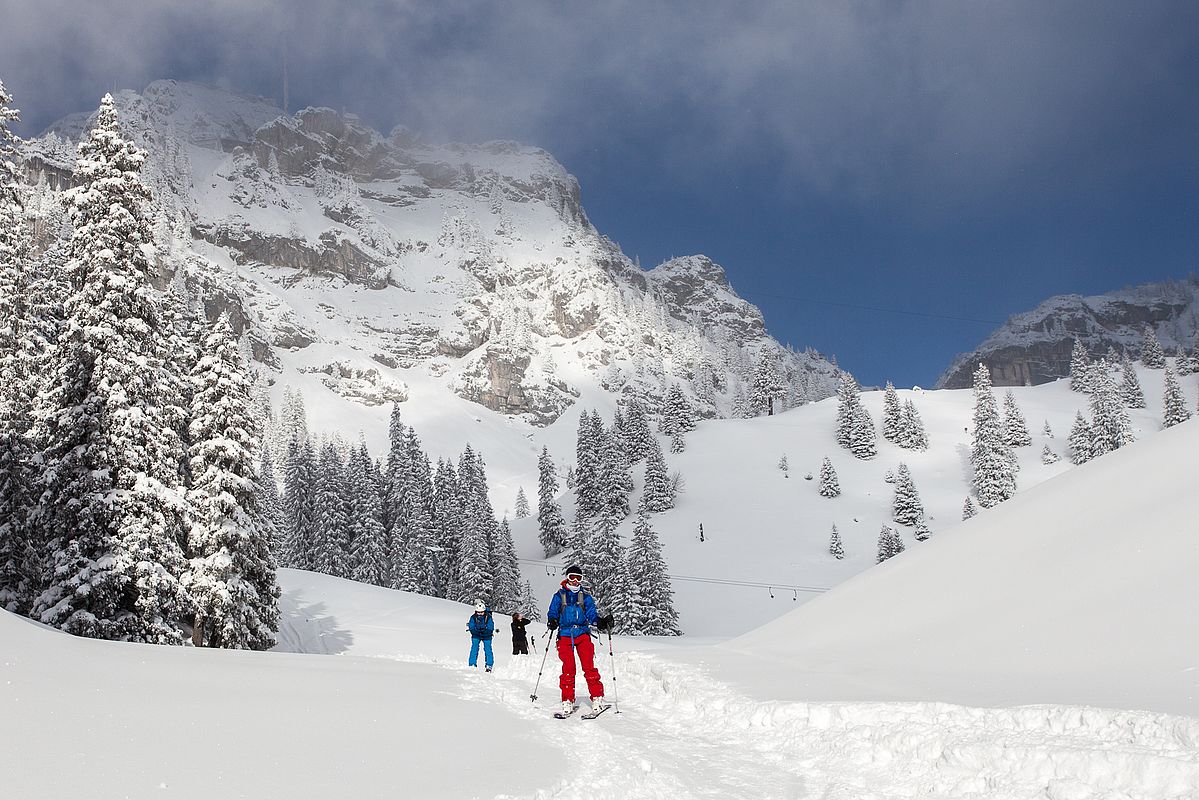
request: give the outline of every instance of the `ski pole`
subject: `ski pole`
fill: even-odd
[[[544,668],[544,666],[549,653],[548,639],[545,646],[545,652],[543,656],[543,660],[537,678],[533,692],[530,696],[532,702],[536,702],[537,698],[537,691]],[[548,629],[546,633],[547,637],[550,632]]]
[[[614,713],[619,714],[618,698],[617,693],[617,680],[612,641],[612,634],[610,628],[607,633],[609,645],[609,653],[611,662],[612,670],[613,698]]]

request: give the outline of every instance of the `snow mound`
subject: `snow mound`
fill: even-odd
[[[822,597],[728,644],[731,651],[766,659],[758,674],[772,696],[853,699],[934,699],[1000,705],[1048,702],[1135,708],[1199,716],[1199,640],[1190,634],[1199,597],[1194,577],[1199,571],[1199,538],[1194,535],[1199,499],[1193,485],[1199,441],[1199,422],[1191,421],[1058,476],[843,584]]]

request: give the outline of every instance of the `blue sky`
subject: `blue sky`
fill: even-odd
[[[29,135],[65,113],[94,107],[103,92],[173,76],[281,99],[282,52],[287,42],[292,109],[310,104],[352,110],[383,132],[400,123],[431,138],[471,141],[506,138],[543,146],[580,179],[585,207],[598,228],[648,268],[673,255],[705,253],[725,267],[736,290],[763,309],[770,332],[783,341],[833,354],[865,384],[931,385],[956,353],[972,349],[1000,321],[1060,292],[1097,293],[1199,271],[1199,4],[1191,2],[779,2],[512,2],[234,2],[150,5],[129,0],[84,4],[54,0],[0,0],[0,77],[16,96]]]

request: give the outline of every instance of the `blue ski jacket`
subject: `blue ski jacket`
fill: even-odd
[[[490,640],[493,636],[495,628],[490,609],[482,613],[473,613],[468,622],[468,629],[472,636],[481,640]]]
[[[579,592],[574,592],[568,589],[564,580],[559,591],[552,597],[547,613],[547,620],[558,620],[558,637],[566,636],[572,638],[590,634],[590,626],[596,624],[598,617],[597,607],[591,595],[581,588]]]

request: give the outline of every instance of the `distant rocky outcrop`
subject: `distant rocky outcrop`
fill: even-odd
[[[1074,340],[1079,340],[1093,358],[1105,356],[1110,352],[1139,357],[1144,326],[1151,325],[1166,352],[1191,349],[1199,328],[1199,280],[1193,279],[1147,284],[1098,296],[1064,295],[1050,298],[1031,311],[1013,316],[972,352],[958,356],[937,382],[936,388],[964,388],[972,385],[972,374],[980,362],[988,366],[995,386],[1036,385],[1068,376]]]

